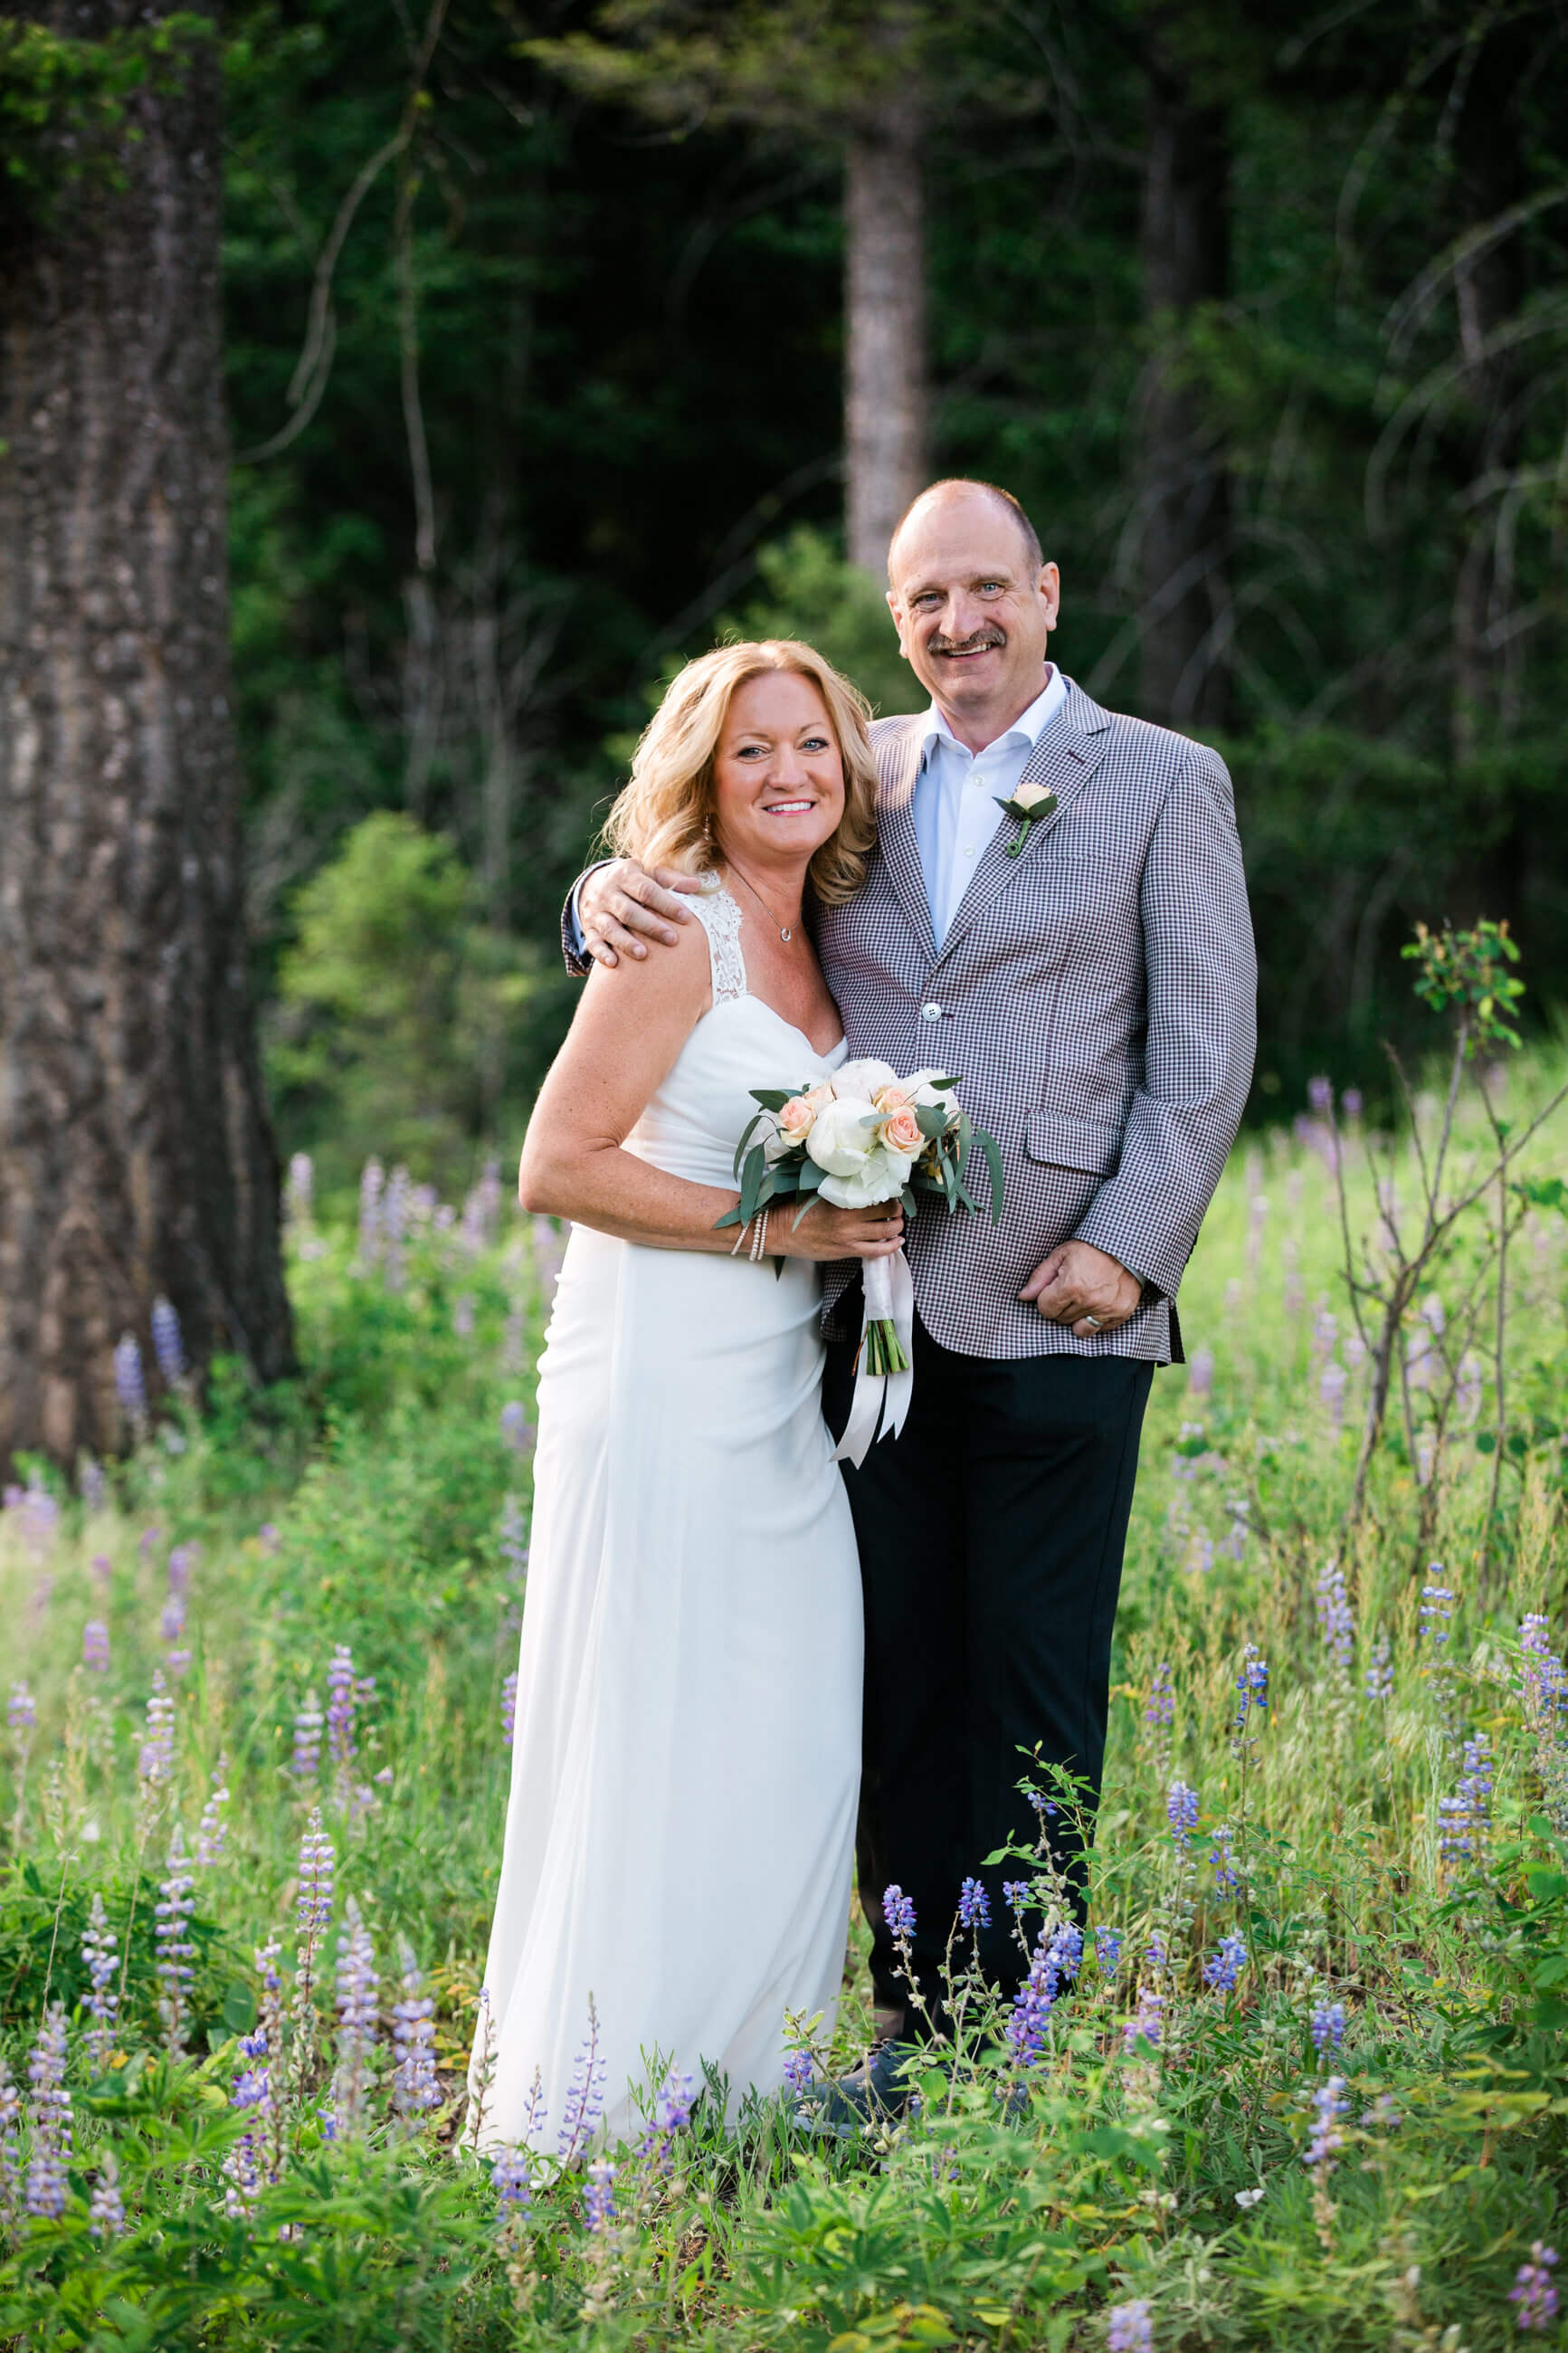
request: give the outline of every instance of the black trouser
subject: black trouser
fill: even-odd
[[[859,1886],[873,1929],[872,1975],[879,2000],[895,2008],[907,2000],[879,1908],[883,1888],[896,1883],[916,1906],[915,1957],[923,1994],[940,2010],[940,1971],[964,1876],[980,1878],[989,1896],[993,1927],[980,1940],[986,1975],[1010,1992],[1025,1973],[1001,1884],[1031,1875],[1025,1865],[982,1866],[1008,1839],[1032,1844],[1039,1825],[1018,1784],[1037,1745],[1043,1762],[1067,1767],[1099,1797],[1106,1729],[1111,1640],[1151,1364],[1122,1357],[1059,1354],[1002,1361],[957,1356],[916,1325],[913,1403],[900,1438],[877,1440],[861,1469],[844,1468],[862,1560],[867,1635],[863,1778],[858,1842]],[[854,1349],[830,1349],[824,1409],[836,1431],[847,1420]],[[1080,1886],[1082,1859],[1066,1829],[1057,1850]]]

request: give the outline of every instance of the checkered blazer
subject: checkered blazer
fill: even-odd
[[[938,953],[910,810],[925,723],[921,716],[882,719],[871,730],[879,775],[879,839],[865,886],[852,902],[821,912],[816,935],[826,978],[842,1013],[851,1056],[877,1056],[902,1071],[932,1065],[962,1081],[960,1101],[999,1145],[1007,1183],[1004,1218],[955,1216],[924,1197],[906,1245],[918,1313],[931,1335],[954,1351],[987,1357],[1110,1353],[1164,1362],[1182,1355],[1173,1297],[1237,1129],[1250,1080],[1256,1039],[1256,962],[1229,776],[1218,754],[1176,733],[1104,711],[1069,680],[1066,705],[1041,734],[1022,776],[1058,797],[1016,859],[1006,853],[1017,828],[1005,819],[977,866]],[[1047,1250],[1070,1237],[1099,1246],[1149,1279],[1147,1303],[1118,1332],[1080,1340],[1016,1295]],[[855,1269],[832,1267],[826,1290],[829,1314],[855,1279]]]
[[[1001,1359],[1048,1353],[1113,1354],[1166,1362],[1182,1355],[1173,1297],[1241,1119],[1254,1058],[1256,963],[1229,776],[1218,754],[1175,733],[1104,710],[1068,680],[1067,704],[1040,735],[1020,781],[1039,782],[1058,797],[1016,859],[1006,853],[1016,827],[1004,819],[973,876],[938,953],[910,811],[924,718],[888,717],[871,729],[879,777],[879,839],[863,889],[849,903],[819,912],[815,933],[826,977],[843,1016],[850,1056],[881,1058],[901,1072],[931,1066],[959,1080],[964,1108],[998,1143],[1007,1183],[1003,1221],[948,1212],[925,1196],[906,1244],[919,1315],[931,1335],[958,1353]],[[1050,1249],[1075,1236],[1110,1252],[1150,1281],[1145,1305],[1118,1332],[1079,1339],[1016,1294]],[[852,1263],[826,1270],[829,1330],[852,1328]]]

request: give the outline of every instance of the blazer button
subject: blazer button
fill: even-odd
[[[942,1018],[942,1008],[937,1002],[928,1002],[921,1008],[921,1018],[928,1023]]]

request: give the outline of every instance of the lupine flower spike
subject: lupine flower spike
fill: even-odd
[[[73,2151],[73,2120],[71,2096],[65,2087],[68,2046],[66,2014],[62,2004],[52,2004],[29,2059],[31,2145],[26,2188],[26,2207],[30,2216],[57,2220],[64,2211],[68,2193],[67,2163]]]
[[[1152,2353],[1153,2341],[1151,2306],[1146,2300],[1141,2299],[1112,2306],[1108,2314],[1107,2353]]]
[[[334,2112],[339,2137],[357,2132],[363,2123],[374,2048],[378,2041],[378,1981],[372,1942],[354,1897],[349,1897],[345,1909],[345,1930],[337,1967],[338,2063],[333,2087]]]
[[[1531,2259],[1519,2269],[1509,2300],[1516,2306],[1517,2327],[1522,2332],[1545,2331],[1556,2318],[1558,2308],[1558,2293],[1551,2274],[1560,2260],[1555,2250],[1539,2240],[1532,2244]]]
[[[188,1991],[194,1974],[195,1948],[187,1936],[188,1923],[195,1909],[192,1894],[194,1883],[182,1831],[176,1824],[170,1842],[165,1880],[162,1881],[154,1911],[157,1976],[160,1983],[159,2013],[163,2026],[165,2048],[175,2057],[184,2050]]]
[[[434,2002],[423,1990],[423,1983],[410,1947],[405,1938],[399,1945],[400,1998],[392,2010],[394,2047],[396,2056],[393,2084],[393,2106],[405,2118],[416,2119],[425,2111],[439,2104],[440,2093],[435,2068]]]

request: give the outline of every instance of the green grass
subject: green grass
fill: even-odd
[[[1498,2348],[1520,2336],[1509,2291],[1533,2245],[1559,2229],[1568,2106],[1568,1723],[1522,1690],[1519,1621],[1542,1610],[1563,1639],[1566,1223],[1550,1206],[1532,1210],[1513,1244],[1500,1514],[1489,1525],[1494,1398],[1486,1363],[1421,1485],[1428,1404],[1391,1417],[1358,1529],[1345,1530],[1365,1372],[1351,1365],[1342,1426],[1323,1394],[1322,1364],[1347,1358],[1335,1192],[1320,1152],[1280,1134],[1243,1145],[1220,1191],[1182,1296],[1188,1346],[1214,1362],[1157,1376],[1128,1554],[1092,1919],[1125,1940],[1114,1979],[1089,1957],[1036,2066],[1010,2073],[1005,2042],[980,2038],[962,2068],[933,2074],[915,2122],[854,2145],[808,2144],[773,2105],[725,2133],[710,2091],[660,2168],[621,2152],[612,2230],[584,2229],[583,2170],[537,2167],[531,2204],[500,2214],[488,2173],[462,2149],[459,2094],[500,1856],[507,1774],[500,1711],[523,1597],[502,1536],[529,1509],[528,1456],[508,1441],[503,1406],[531,1406],[542,1297],[529,1229],[474,1251],[452,1225],[413,1240],[401,1289],[354,1265],[350,1234],[296,1236],[291,1271],[307,1377],[262,1400],[223,1378],[204,1417],[182,1406],[114,1472],[99,1509],[66,1497],[53,1535],[25,1507],[0,1516],[0,1594],[12,1678],[28,1682],[39,1718],[23,1776],[13,1734],[0,1911],[0,2034],[24,2113],[5,2138],[26,2169],[27,2063],[47,2001],[66,2006],[75,2146],[61,2217],[16,2216],[0,2241],[0,2339],[35,2347],[497,2347],[570,2340],[725,2348],[1104,2347],[1110,2308],[1143,2302],[1158,2346]],[[248,2119],[229,2096],[258,2012],[255,1947],[277,1934],[290,1999],[298,1850],[313,1803],[337,1851],[337,1924],[353,1894],[373,1936],[388,2005],[405,1937],[433,1999],[445,2105],[415,2131],[386,2115],[384,2071],[364,2129],[329,2140],[331,1999],[296,2051],[303,2090],[279,2121],[287,2161],[247,2205],[221,2170]],[[192,1845],[221,1759],[226,1852],[195,1871],[184,2056],[163,2052],[153,1920],[174,1824]],[[341,1644],[375,1690],[358,1708],[353,1771],[290,1772],[295,1722]],[[110,2064],[94,2080],[84,2041],[82,1937],[96,1894],[128,1960]],[[1441,1814],[1481,1733],[1494,1759],[1490,1820],[1468,1860],[1441,1852]],[[170,1647],[187,1649],[168,1782],[138,1789],[151,1677]],[[1478,1218],[1440,1277],[1452,1331],[1473,1282],[1484,1360],[1492,1293]],[[1332,2072],[1347,2085],[1331,2171],[1305,2163],[1315,2098]],[[862,1929],[853,1927],[836,2065],[868,2034]],[[1248,1643],[1268,1662],[1269,1708],[1235,1739],[1236,1684]],[[1336,1562],[1355,1632],[1342,1664],[1323,1640],[1318,1595]],[[196,1544],[185,1630],[162,1636],[171,1546]],[[128,2220],[94,2238],[89,2205],[111,2151]],[[1125,2043],[1140,1978],[1163,1998],[1161,2041]],[[1228,1934],[1247,1948],[1234,1990],[1207,1988],[1203,1967]],[[1197,1792],[1198,1829],[1182,1850],[1165,1815],[1173,1778]],[[1422,1587],[1454,1593],[1446,1644],[1422,1633]],[[1512,1071],[1513,1117],[1550,1089],[1544,1058]],[[1312,2011],[1338,2002],[1346,2020],[1337,2056],[1313,2048]],[[1372,1223],[1371,1179],[1351,1145],[1352,1226]],[[87,1620],[108,1624],[108,1672],[79,1665]],[[1238,1884],[1219,1885],[1210,1857],[1225,1826]],[[1366,1694],[1377,1644],[1388,1645],[1390,1695]],[[1168,1676],[1172,1721],[1145,1720],[1152,1690]],[[1156,1933],[1172,1949],[1163,1976],[1143,1958]],[[1479,1118],[1467,1101],[1461,1142],[1480,1150]],[[1531,1168],[1553,1171],[1551,1131]]]

